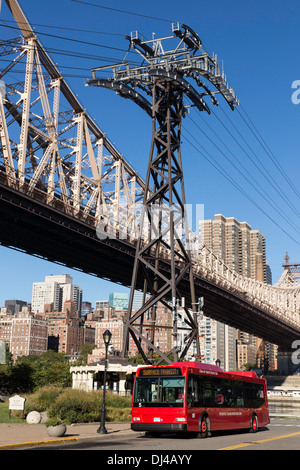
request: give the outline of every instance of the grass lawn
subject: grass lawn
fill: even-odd
[[[8,402],[6,403],[0,403],[0,423],[21,423],[26,421],[16,416],[11,416],[11,418],[9,418],[9,406]],[[12,411],[12,414],[17,412]]]

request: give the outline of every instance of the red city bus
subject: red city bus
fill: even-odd
[[[135,431],[144,431],[153,433],[172,432],[196,432],[201,437],[206,437],[212,431],[248,428],[252,433],[269,423],[269,416],[266,383],[265,379],[259,379],[254,372],[223,372],[221,368],[217,366],[195,362],[175,362],[167,366],[141,366],[137,371],[134,384],[132,407],[132,421],[131,428]]]

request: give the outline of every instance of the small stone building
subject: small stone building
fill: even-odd
[[[108,364],[106,380],[106,389],[122,395],[131,394],[133,385],[134,376],[139,365],[130,363],[125,360],[114,358],[110,358]],[[79,366],[73,366],[69,369],[72,375],[72,389],[79,389],[88,391],[97,390],[103,388],[105,362],[104,360],[95,364]]]

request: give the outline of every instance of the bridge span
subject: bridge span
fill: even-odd
[[[80,270],[88,274],[130,287],[135,253],[135,246],[130,239],[112,239],[100,240],[97,235],[95,223],[90,216],[88,221],[82,212],[75,217],[67,214],[62,210],[47,203],[47,195],[41,191],[39,195],[39,200],[6,185],[1,171],[0,176],[0,236],[1,244],[8,247],[21,250],[31,255],[38,256],[52,262],[60,263],[70,268]],[[205,315],[260,337],[285,349],[289,349],[294,340],[299,339],[300,333],[300,326],[286,321],[278,315],[270,314],[267,309],[254,305],[248,300],[246,295],[239,294],[228,288],[222,287],[212,281],[204,274],[194,272],[196,296],[205,298],[205,304],[204,311]],[[183,290],[188,296],[189,290],[189,280],[187,276]],[[165,260],[165,267],[166,273],[170,267],[170,260]],[[143,284],[137,286],[142,290]],[[57,206],[62,202],[58,199]]]
[[[134,262],[136,238],[139,231],[139,219],[135,209],[142,199],[145,183],[105,136],[76,97],[38,39],[16,0],[5,0],[20,29],[22,36],[0,42],[0,55],[7,57],[7,64],[0,74],[0,244],[105,279],[130,287]],[[291,349],[292,342],[300,337],[300,288],[291,284],[270,286],[237,274],[203,245],[199,244],[192,254],[194,280],[196,297],[205,297],[204,313],[208,316],[260,337],[285,349]],[[109,214],[113,214],[115,238],[99,239],[96,229],[101,221],[108,225]],[[183,279],[181,292],[189,303],[190,299],[189,280],[187,274]],[[163,261],[161,268],[166,274],[170,272],[170,259],[161,251],[160,255]],[[24,70],[22,79],[16,83],[11,73],[16,65]],[[143,283],[138,277],[136,287],[143,290]],[[123,234],[124,221],[129,233]],[[207,64],[209,74],[212,66]],[[217,67],[213,64],[214,74]]]

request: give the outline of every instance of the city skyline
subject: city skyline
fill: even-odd
[[[8,291],[4,292],[0,289],[0,308],[4,306],[6,300],[23,300],[30,304],[32,299],[32,295],[33,285],[36,283],[43,283],[43,278],[50,276],[72,276],[74,284],[78,285],[82,290],[82,302],[91,302],[94,309],[95,307],[96,301],[103,300],[109,301],[109,295],[114,292],[121,292],[128,293],[129,289],[113,283],[99,279],[81,272],[72,270],[66,267],[45,261],[43,261],[41,267],[42,265],[41,275],[39,280],[36,279],[32,281],[28,278],[22,283],[21,278],[18,279],[22,288],[18,291],[13,287]],[[95,289],[97,280],[104,283],[104,287],[98,295]],[[89,287],[90,277],[94,282],[93,287]],[[17,253],[23,257],[28,257],[29,255],[22,253]],[[85,283],[85,287],[81,287],[81,283]],[[15,295],[8,295],[8,293],[12,293],[15,292]],[[38,258],[37,261],[41,261]]]
[[[191,110],[184,123],[183,156],[187,202],[193,204],[204,204],[204,219],[211,219],[217,213],[245,221],[264,234],[266,241],[266,256],[273,274],[273,284],[280,278],[284,257],[287,251],[291,262],[299,262],[300,257],[297,219],[258,169],[248,161],[249,146],[235,133],[239,140],[238,144],[227,136],[223,124],[233,130],[230,120],[266,167],[280,192],[290,201],[292,207],[299,207],[299,201],[270,158],[273,154],[294,185],[299,174],[299,120],[300,106],[292,101],[293,83],[300,78],[296,58],[299,38],[300,5],[295,2],[287,4],[279,0],[260,2],[256,0],[249,5],[228,0],[226,5],[220,0],[213,5],[194,5],[192,12],[179,2],[166,1],[163,5],[155,0],[148,9],[135,1],[127,3],[128,14],[85,6],[75,2],[54,0],[51,8],[47,10],[47,26],[45,26],[44,15],[37,0],[19,1],[29,21],[34,26],[43,44],[58,65],[72,89],[102,129],[141,176],[145,177],[151,134],[151,122],[136,105],[106,90],[83,86],[93,67],[123,59],[127,43],[123,36],[137,29],[150,38],[153,32],[160,36],[170,32],[171,20],[178,20],[190,25],[200,36],[205,47],[216,52],[241,103],[241,107],[232,113],[226,109],[221,99],[219,108],[214,106],[212,116],[203,116]],[[127,288],[57,265],[0,246],[1,271],[0,276],[0,306],[7,299],[31,300],[31,283],[51,274],[69,273],[83,290],[83,300],[94,302],[114,291],[127,292]],[[292,220],[297,229],[292,228],[279,217],[232,166],[233,154],[270,197],[282,215]],[[16,34],[7,7],[3,1],[0,17],[7,22],[1,30],[4,39]],[[250,116],[263,139],[264,150],[240,118]],[[246,192],[250,200],[228,181],[224,169]],[[284,57],[289,67],[277,67],[279,57]],[[121,0],[115,0],[112,7],[125,10]],[[204,144],[206,148],[202,156],[198,151]],[[205,158],[211,154],[214,158],[213,163]],[[190,132],[196,137],[197,141],[191,141]],[[212,132],[222,139],[223,146]],[[55,15],[59,7],[60,16]],[[224,159],[224,153],[230,161]],[[102,53],[106,58],[99,58]]]

